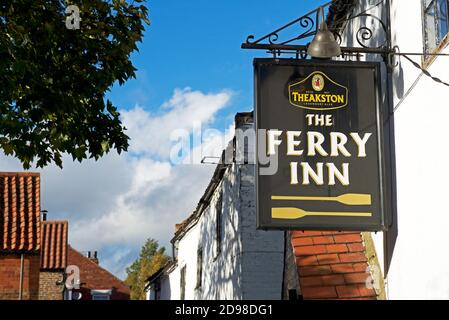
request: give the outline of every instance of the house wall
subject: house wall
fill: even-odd
[[[224,175],[222,183],[216,189],[208,206],[204,211],[198,221],[181,239],[178,246],[177,265],[168,277],[161,278],[161,299],[168,299],[175,300],[180,299],[181,291],[180,287],[181,269],[186,265],[186,282],[185,299],[242,299],[242,292],[240,284],[241,270],[240,256],[241,249],[236,202],[238,198],[238,179],[236,179],[236,167],[230,167]],[[220,254],[217,252],[216,231],[216,203],[223,189],[222,221],[223,225],[223,237]],[[199,247],[203,248],[203,274],[201,286],[197,288],[197,255]]]
[[[180,277],[181,270],[185,265],[186,269],[186,278],[185,295],[185,299],[190,300],[194,298],[195,291],[196,271],[196,252],[198,247],[199,237],[199,228],[195,227],[190,230],[184,237],[182,241],[180,241],[178,249],[178,264],[174,272],[177,274],[174,278],[177,278],[176,284],[173,278],[170,282],[171,297],[176,300],[181,298],[181,294]]]
[[[255,165],[243,165],[240,171],[240,193],[239,197],[240,201],[239,206],[242,213],[240,216],[241,222],[242,244],[242,277],[243,299],[282,299],[282,294],[283,270],[284,266],[284,232],[280,231],[271,231],[256,230],[256,208],[255,185]]]
[[[41,271],[39,279],[39,300],[62,300],[63,298],[64,283],[63,280],[63,271]]]
[[[161,283],[160,300],[179,300],[180,298],[180,270],[179,268],[175,268],[173,272],[168,275],[170,276],[166,276],[161,279]]]
[[[229,166],[221,183],[215,191],[210,204],[202,216],[201,222],[199,227],[201,236],[200,243],[203,249],[203,280],[200,288],[196,289],[195,299],[242,299],[242,264],[241,260],[242,248],[242,243],[239,216],[239,187],[240,183],[239,174],[239,169],[235,166]],[[221,192],[222,196],[222,211],[221,215],[222,223],[222,239],[219,253],[217,250],[216,224],[217,224],[216,216],[217,202]],[[195,281],[196,279],[196,269],[195,271]]]
[[[395,110],[394,114],[397,193],[397,239],[393,247],[396,232],[372,234],[380,261],[389,266],[386,282],[386,290],[388,299],[449,299],[449,254],[446,248],[447,238],[447,230],[449,226],[449,210],[446,202],[449,173],[446,169],[449,149],[444,146],[449,135],[447,129],[449,88],[433,81],[423,74],[404,58],[400,58],[398,66],[393,71],[393,95]],[[391,1],[392,5],[391,16],[393,45],[399,46],[401,52],[423,52],[422,21],[422,13],[421,0],[408,0],[406,1]],[[428,69],[431,74],[449,82],[449,57],[438,57]],[[356,27],[351,24],[347,30],[354,30],[345,34],[349,45],[357,43],[353,40]],[[358,12],[371,6],[373,1],[364,0],[359,2]],[[385,15],[384,5],[368,12],[377,16]],[[421,56],[411,56],[413,60],[421,64]],[[378,41],[384,34],[376,28],[378,37],[374,41]],[[376,58],[368,55],[367,59],[371,60]],[[449,53],[447,46],[442,52]],[[388,256],[393,249],[392,259]],[[353,21],[357,25],[360,18]],[[383,268],[384,275],[387,270]]]
[[[19,300],[20,281],[20,277],[21,255],[14,253],[0,253],[0,300]],[[24,300],[37,300],[39,292],[39,282],[40,262],[40,258],[39,254],[24,254],[22,298]]]

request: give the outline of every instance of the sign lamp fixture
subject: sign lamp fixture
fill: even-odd
[[[324,15],[324,11],[323,7],[319,7],[317,14],[317,30],[314,38],[310,44],[307,51],[308,55],[314,58],[327,59],[341,55],[341,51],[340,47],[333,34],[329,31]],[[318,23],[319,18],[321,18],[321,23]]]

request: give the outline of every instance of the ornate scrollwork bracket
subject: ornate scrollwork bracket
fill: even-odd
[[[348,16],[348,5],[336,5],[336,3],[331,1],[322,6],[337,17],[329,28],[333,33],[337,41],[341,44],[342,40],[341,34],[345,29],[350,21],[354,21],[360,18],[361,24],[355,34],[355,39],[360,47],[341,47],[342,56],[353,55],[359,56],[362,54],[382,54],[386,59],[391,50],[387,46],[387,27],[382,19],[372,14],[365,12]],[[256,39],[254,35],[249,35],[241,47],[245,49],[260,49],[265,50],[277,57],[283,54],[295,54],[297,58],[303,59],[307,58],[307,45],[316,33],[319,7],[279,28],[261,37]],[[368,21],[371,21],[371,27],[368,26]]]

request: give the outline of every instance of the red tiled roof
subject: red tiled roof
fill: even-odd
[[[0,231],[0,250],[9,251],[37,251],[40,247],[40,173],[24,173],[12,172],[10,173],[0,172]]]
[[[296,258],[296,262],[298,269],[301,291],[304,299],[377,299],[377,295],[374,289],[370,289],[365,285],[370,276],[369,267],[365,254],[363,241],[360,232],[339,232],[329,231],[325,232],[317,231],[293,231],[291,235],[292,243]]]
[[[68,249],[68,265],[76,265],[80,270],[80,277],[81,287],[78,291],[82,292],[82,300],[91,300],[90,290],[106,290],[113,289],[111,300],[128,300],[130,296],[130,288],[122,281],[93,261],[74,249],[69,244]]]
[[[41,269],[50,270],[67,268],[67,251],[68,221],[43,221],[42,224],[41,251]]]

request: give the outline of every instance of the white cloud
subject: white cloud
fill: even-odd
[[[218,161],[219,160],[215,158],[221,156],[222,152],[227,146],[230,141],[233,137],[235,132],[234,124],[231,124],[224,132],[214,129],[208,129],[203,132],[201,139],[201,143],[191,148],[182,161],[183,164],[200,164],[202,159],[207,156],[206,161],[211,162]]]
[[[41,171],[42,209],[49,210],[49,219],[69,219],[69,239],[72,245],[81,251],[100,250],[100,263],[123,278],[125,266],[130,264],[143,243],[149,237],[157,239],[163,246],[168,246],[174,231],[174,225],[187,217],[195,207],[208,183],[214,169],[215,165],[198,165],[203,155],[219,156],[233,134],[233,125],[225,132],[206,129],[213,122],[217,113],[228,105],[232,96],[232,92],[205,93],[187,88],[182,90],[177,89],[169,100],[160,107],[159,113],[151,114],[139,105],[128,111],[122,111],[124,124],[128,129],[127,134],[131,137],[129,153],[120,156],[113,152],[98,161],[88,160],[80,164],[72,161],[70,157],[65,157],[63,171],[53,165]],[[169,158],[173,143],[170,139],[171,132],[178,130],[192,133],[192,126],[200,122],[206,133],[186,154],[193,155],[191,163],[186,157],[179,165],[174,165]],[[13,158],[2,156],[0,160],[0,164],[4,171],[22,171],[21,165]]]
[[[226,91],[205,94],[199,91],[192,91],[189,87],[182,90],[176,89],[172,97],[160,108],[164,113],[157,115],[152,115],[141,107],[137,106],[129,111],[122,111],[123,120],[128,131],[127,132],[133,139],[130,148],[131,153],[168,158],[171,147],[170,136],[174,130],[190,131],[199,123],[203,126],[211,123],[214,119],[216,112],[223,108],[229,103],[232,96],[232,92]]]

